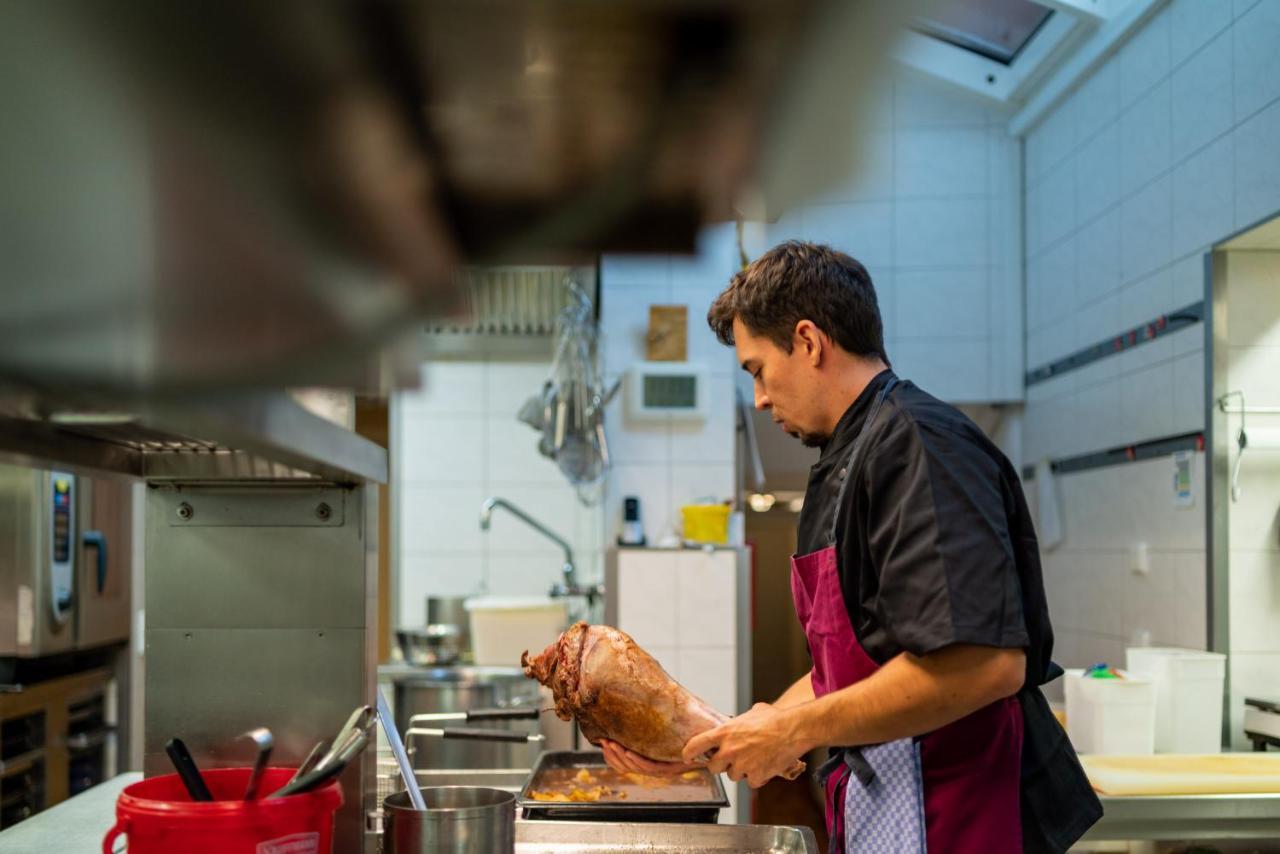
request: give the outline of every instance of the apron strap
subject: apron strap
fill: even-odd
[[[836,528],[841,516],[840,509],[842,507],[849,482],[854,479],[854,466],[869,427],[873,424],[881,409],[885,399],[898,383],[899,379],[892,375],[876,396],[873,406],[859,431],[847,458],[832,518],[828,540],[833,546],[836,542]]]
[[[848,768],[864,787],[870,786],[876,778],[876,773],[863,754],[861,749],[857,747],[839,749],[829,757],[818,770],[818,779],[824,786],[831,774],[843,765]]]

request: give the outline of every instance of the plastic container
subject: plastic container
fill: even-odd
[[[1155,752],[1206,754],[1221,752],[1223,702],[1226,662],[1226,656],[1218,653],[1167,647],[1133,647],[1126,651],[1128,671],[1152,679],[1155,685],[1156,706],[1155,717]]]
[[[524,598],[482,597],[468,600],[467,605],[475,664],[485,666],[518,667],[523,651],[539,652],[558,637],[567,627],[567,602],[539,597]]]
[[[726,544],[729,539],[729,520],[731,509],[726,503],[685,505],[681,507],[683,526],[683,538],[687,541],[718,544]]]
[[[110,854],[119,836],[125,834],[129,854],[330,854],[335,814],[344,801],[340,783],[336,780],[312,792],[275,799],[265,797],[285,784],[294,773],[294,768],[269,768],[265,770],[258,799],[251,802],[242,801],[251,768],[206,769],[201,773],[215,801],[192,802],[177,773],[142,780],[125,788],[117,799],[115,824],[103,839],[103,854]]]
[[[1069,738],[1078,752],[1086,754],[1141,755],[1154,753],[1155,723],[1155,684],[1149,679],[1120,671],[1121,678],[1103,679],[1086,677],[1083,670],[1068,670],[1065,679],[1066,720]]]

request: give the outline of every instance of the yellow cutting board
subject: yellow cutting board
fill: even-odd
[[[1109,795],[1171,795],[1280,793],[1280,753],[1239,753],[1200,755],[1166,754],[1132,756],[1082,755],[1080,759],[1094,788],[1101,793]]]

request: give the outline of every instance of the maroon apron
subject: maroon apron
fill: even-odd
[[[1021,852],[1022,844],[1019,797],[1023,716],[1016,698],[1010,696],[922,737],[878,746],[840,750],[825,769],[826,817],[832,852],[861,852],[931,850],[938,852]],[[813,661],[812,686],[816,698],[848,686],[874,674],[880,667],[864,650],[852,628],[840,585],[833,520],[829,545],[820,551],[792,558],[791,586],[796,611],[805,632]],[[880,393],[851,449],[834,516],[838,521],[847,483],[855,478],[854,467],[863,438],[895,383],[891,380]]]

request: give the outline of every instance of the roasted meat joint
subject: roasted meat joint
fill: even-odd
[[[692,737],[726,723],[730,719],[685,689],[627,634],[613,627],[576,622],[539,655],[531,657],[526,650],[521,660],[525,674],[553,690],[556,716],[565,721],[576,719],[584,735],[594,745],[607,738],[653,760],[680,762],[684,746]],[[803,772],[805,763],[797,761],[785,776],[793,779]]]

